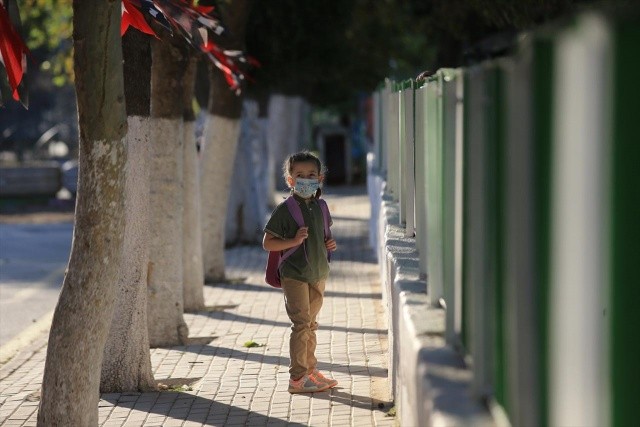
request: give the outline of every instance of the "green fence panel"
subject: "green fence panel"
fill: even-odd
[[[490,305],[485,307],[486,317],[491,326],[490,335],[492,364],[488,368],[492,373],[491,386],[496,403],[509,414],[507,378],[505,367],[508,359],[505,345],[506,311],[507,307],[502,275],[503,267],[503,226],[504,220],[503,187],[503,179],[505,163],[503,160],[505,147],[505,103],[504,90],[505,72],[499,61],[485,64],[485,108],[486,162],[485,160],[487,186],[485,195],[486,199],[486,241],[485,246],[491,258],[486,268],[485,284],[492,300]]]
[[[464,227],[464,173],[465,169],[464,146],[464,134],[465,110],[464,105],[465,91],[465,81],[462,69],[457,71],[456,82],[456,114],[455,183],[455,227],[454,231],[455,235],[454,250],[454,307],[453,332],[456,334],[450,342],[458,349],[463,348],[464,302],[463,274],[464,256],[463,258],[464,249],[463,245]]]
[[[406,170],[407,156],[407,142],[408,136],[406,126],[406,116],[407,114],[405,101],[406,93],[406,82],[400,82],[397,87],[398,119],[398,166],[399,170],[397,184],[400,220],[400,224],[405,225],[407,214],[406,204],[407,196],[407,189],[406,184],[409,172]]]
[[[399,143],[399,92],[397,91],[395,83],[389,83],[389,89],[387,111],[387,136],[386,140],[387,144],[387,189],[394,201],[399,201],[400,192],[400,175],[399,164],[400,160]]]
[[[463,268],[465,315],[465,332],[464,337],[468,345],[467,350],[473,359],[474,373],[472,392],[477,398],[485,398],[492,395],[493,368],[493,320],[491,316],[494,302],[492,284],[490,278],[495,268],[491,240],[495,238],[491,216],[495,200],[495,192],[492,187],[493,183],[492,172],[495,168],[495,153],[492,141],[488,139],[487,118],[487,69],[481,65],[469,68],[465,75],[465,186],[464,195],[464,255]]]
[[[611,84],[611,58],[613,51],[611,28],[601,16],[590,13],[578,17],[573,24],[559,32],[555,39],[553,103],[554,111],[552,142],[550,263],[549,299],[550,303],[549,425],[610,425],[610,373],[608,366],[610,339],[608,327],[611,318],[609,265],[611,212],[610,205],[610,162],[612,145],[610,127],[612,91]]]
[[[372,130],[372,140],[373,145],[372,150],[375,156],[374,162],[371,166],[379,173],[383,173],[383,163],[382,136],[383,117],[382,114],[382,90],[380,89],[372,94],[372,101],[371,112],[373,129]]]
[[[415,165],[416,187],[416,220],[415,224],[416,230],[415,235],[416,245],[419,255],[419,270],[422,277],[426,277],[427,271],[427,211],[426,188],[427,161],[426,150],[426,136],[428,125],[426,113],[427,91],[426,84],[415,89],[415,112],[414,116],[415,130]]]
[[[380,161],[379,166],[383,176],[388,181],[389,150],[390,141],[389,139],[390,131],[389,133],[390,95],[391,91],[388,82],[384,86],[380,91],[380,105],[379,109],[380,119],[380,124],[379,128],[380,132]]]
[[[527,420],[531,419],[534,424],[544,427],[549,425],[548,409],[549,405],[549,287],[550,273],[549,269],[550,237],[551,173],[551,151],[554,108],[552,97],[554,83],[554,43],[547,34],[540,34],[532,41],[532,84],[531,88],[532,116],[532,126],[533,190],[534,198],[532,212],[534,216],[532,223],[534,239],[532,241],[533,248],[531,277],[535,278],[531,301],[535,307],[535,311],[532,315],[534,332],[532,336],[535,341],[531,344],[537,351],[529,366],[531,377],[519,388],[531,390],[533,395],[539,397],[527,403],[538,403],[530,411],[530,416],[522,415]],[[526,345],[521,352],[532,354]],[[523,299],[530,297],[525,292]]]
[[[405,225],[405,237],[413,237],[415,229],[415,141],[414,118],[414,82],[411,80],[403,82],[399,101],[401,114],[399,115],[400,119],[401,169],[401,177],[400,214],[401,220]]]
[[[425,143],[426,184],[427,253],[427,276],[429,291],[433,303],[442,297],[450,308],[453,316],[454,300],[454,259],[455,204],[456,110],[457,105],[456,82],[457,70],[442,69],[429,79],[426,85],[426,120],[428,124]],[[446,322],[451,325],[454,319]]]
[[[640,34],[640,21],[637,13],[634,17],[618,19],[613,30],[614,38],[612,122],[613,131],[611,196],[612,209],[611,252],[610,256],[611,272],[611,321],[610,325],[611,345],[610,363],[612,384],[611,425],[623,427],[637,423],[640,392],[640,313],[636,305],[640,298],[640,286],[638,286],[640,250],[640,126],[638,119],[638,103],[640,99],[640,86],[638,82]]]
[[[499,62],[505,77],[503,98],[504,142],[501,158],[500,217],[499,279],[497,283],[501,291],[501,299],[496,302],[501,306],[496,321],[503,326],[496,331],[499,342],[496,366],[496,399],[502,406],[512,425],[546,425],[546,357],[547,292],[548,278],[549,158],[551,120],[552,44],[548,36],[537,35],[523,39],[517,55]]]
[[[458,93],[460,77],[460,71],[453,69],[442,69],[438,72],[442,95],[442,136],[443,158],[443,267],[443,292],[446,305],[446,337],[448,342],[454,346],[458,345],[460,329],[459,322],[461,308],[459,302],[461,294],[460,284],[461,266],[460,242],[461,229],[460,225],[462,204],[461,191],[462,187],[461,178],[462,169],[461,142],[462,123],[461,108],[462,96]]]
[[[463,184],[462,188],[463,192],[462,232],[462,312],[460,338],[462,349],[466,356],[472,353],[474,345],[472,329],[473,315],[473,303],[471,293],[471,282],[469,261],[467,261],[472,252],[470,238],[470,232],[472,216],[469,207],[471,195],[469,188],[469,184],[471,180],[470,169],[467,164],[471,150],[471,143],[470,145],[472,123],[476,116],[472,111],[471,107],[473,107],[472,101],[478,104],[478,95],[474,92],[472,96],[470,92],[472,85],[470,72],[468,68],[462,70],[463,90],[464,95],[463,104],[463,141],[462,145],[464,166],[462,175]]]
[[[503,325],[502,361],[503,367],[502,378],[498,378],[499,384],[496,388],[496,397],[506,412],[513,425],[538,425],[537,423],[523,422],[520,405],[523,401],[523,392],[520,388],[525,382],[522,377],[535,370],[525,366],[534,359],[537,352],[535,347],[529,349],[529,354],[525,354],[521,351],[527,342],[535,342],[531,333],[532,323],[531,318],[535,310],[531,293],[533,287],[531,242],[533,238],[531,223],[533,195],[531,141],[532,130],[531,119],[531,53],[524,58],[502,61],[501,65],[505,74],[505,135],[507,142],[504,147],[502,162],[503,181],[502,196],[504,203],[502,230],[502,257],[503,297],[501,314]],[[530,388],[526,397],[533,400],[537,399],[536,388]]]
[[[426,87],[427,91],[426,113],[428,126],[426,134],[426,166],[427,174],[426,178],[427,200],[427,287],[433,303],[444,297],[443,288],[443,150],[442,136],[443,132],[442,79],[441,74],[436,74],[428,80]]]

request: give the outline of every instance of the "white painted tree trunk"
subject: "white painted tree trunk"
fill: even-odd
[[[225,243],[224,234],[229,194],[231,190],[233,169],[240,124],[238,119],[231,119],[215,115],[209,115],[204,133],[204,142],[201,152],[201,206],[202,228],[202,248],[205,280],[209,282],[225,280],[225,266],[224,251]]]
[[[147,326],[147,273],[149,258],[149,203],[150,121],[149,117],[129,116],[126,142],[127,160],[125,171],[124,209],[125,219],[125,229],[122,260],[120,266],[118,282],[118,292],[110,330],[104,350],[100,390],[104,393],[129,391],[130,392],[152,390],[156,387],[152,373]]]
[[[244,100],[243,105],[243,111],[238,149],[238,153],[235,158],[233,191],[231,191],[227,213],[225,238],[227,244],[248,243],[260,243],[263,235],[263,228],[270,212],[269,207],[267,183],[267,164],[265,160],[268,155],[266,140],[266,119],[259,117],[258,103],[253,100]]]
[[[309,124],[310,107],[302,98],[279,95],[272,95],[269,100],[268,113],[267,139],[268,151],[268,169],[269,201],[273,200],[274,192],[286,190],[282,169],[282,165],[287,155],[310,147],[311,138]]]
[[[183,317],[183,265],[182,256],[183,239],[182,235],[183,223],[183,139],[184,131],[182,119],[151,118],[151,131],[152,161],[150,175],[150,226],[151,230],[150,249],[150,258],[148,274],[148,316],[149,338],[151,347],[178,345],[185,344],[188,338],[188,330]]]
[[[267,137],[269,122],[267,117],[258,117],[256,125],[261,135],[252,140],[255,148],[253,159],[256,170],[254,173],[254,179],[257,179],[256,185],[257,191],[260,195],[259,197],[263,205],[263,209],[266,213],[265,220],[262,225],[266,225],[266,220],[268,220],[272,210],[271,207],[273,197],[271,197],[271,190],[269,186],[269,175],[268,162],[264,160],[269,158],[269,150]]]
[[[195,121],[184,121],[184,187],[183,191],[184,201],[183,228],[183,276],[184,310],[190,312],[201,310],[204,306],[203,286],[204,282],[204,272],[202,256],[200,203],[199,161],[195,137]]]

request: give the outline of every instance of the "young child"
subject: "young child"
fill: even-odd
[[[337,381],[323,376],[317,369],[317,360],[315,355],[317,323],[316,319],[322,305],[326,279],[329,273],[328,251],[334,251],[337,246],[334,239],[325,239],[323,216],[318,200],[321,192],[320,186],[324,178],[321,161],[314,155],[306,151],[290,155],[283,164],[284,177],[302,211],[305,227],[299,227],[284,202],[276,207],[264,229],[263,248],[268,251],[283,251],[293,247],[300,246],[290,257],[285,260],[280,269],[282,289],[284,293],[286,311],[292,323],[290,339],[290,378],[288,392],[293,393],[318,392],[337,386]]]

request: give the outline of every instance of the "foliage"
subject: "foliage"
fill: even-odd
[[[558,18],[578,7],[596,2],[592,0],[396,0],[405,6],[422,28],[425,36],[436,51],[434,62],[425,64],[429,69],[436,69],[445,66],[458,66],[475,59],[471,54],[479,44],[491,38],[495,39],[501,37],[512,40],[517,32],[530,29]],[[490,41],[483,49],[491,49]],[[621,3],[625,0],[614,0],[613,3]]]
[[[471,6],[486,23],[500,27],[512,27],[519,30],[528,29],[540,24],[547,22],[572,9],[577,5],[591,3],[587,0],[520,0],[516,1],[508,0],[469,0]]]
[[[73,81],[73,66],[71,37],[73,29],[72,18],[72,0],[24,0],[20,7],[21,18],[25,29],[27,47],[31,49],[40,51],[41,61],[40,65],[43,70],[51,72],[55,84],[60,86]],[[181,4],[171,7],[171,1],[162,2],[164,11],[171,12],[167,14],[160,13],[153,16],[158,20],[163,20],[188,43],[199,44],[193,38],[201,35],[210,25],[217,24],[217,20],[213,15],[207,16],[205,12],[195,10]],[[217,66],[225,69],[230,80],[236,79],[241,72],[237,68],[236,62],[243,58],[219,50],[211,38],[211,33],[206,53]],[[180,19],[171,19],[175,15]],[[185,23],[185,18],[192,21]]]
[[[518,31],[530,28],[557,17],[579,4],[589,3],[589,0],[328,0],[321,2],[302,2],[295,0],[272,0],[268,2],[256,2],[248,28],[247,43],[248,53],[256,57],[264,66],[255,75],[256,84],[253,89],[257,92],[276,92],[304,97],[317,107],[335,106],[355,98],[358,93],[372,91],[386,76],[400,81],[414,76],[426,69],[434,70],[444,66],[461,66],[465,61],[474,60],[476,45],[489,36],[502,36],[498,46],[508,43]],[[484,49],[492,49],[491,42]]]
[[[40,66],[43,70],[51,72],[55,84],[60,86],[73,80],[72,39],[72,0],[24,0],[20,6],[20,12],[25,34],[27,46],[41,59]]]
[[[391,0],[328,0],[321,2],[302,2],[295,0],[273,0],[268,2],[256,2],[248,25],[247,42],[248,53],[262,62],[262,68],[255,73],[256,86],[288,95],[299,95],[320,106],[334,105],[345,99],[353,99],[358,92],[372,90],[383,78],[392,74],[411,76],[418,69],[414,66],[429,52],[423,36],[412,26],[410,17]]]
[[[397,410],[395,406],[393,406],[386,412],[386,416],[389,417],[395,417],[397,414]]]
[[[247,53],[261,62],[261,68],[252,73],[253,83],[248,90],[256,95],[273,92],[301,96],[318,106],[339,106],[359,93],[371,91],[386,77],[402,80],[416,75],[425,69],[435,69],[445,66],[457,66],[463,63],[465,53],[479,41],[492,34],[527,29],[558,17],[577,5],[588,4],[591,0],[326,0],[319,2],[292,0],[255,1],[247,29]],[[42,62],[42,66],[51,70],[57,83],[63,83],[72,77],[71,50],[71,0],[24,0],[20,8],[29,47],[49,50],[53,57]],[[199,4],[212,4],[211,0],[203,1]]]

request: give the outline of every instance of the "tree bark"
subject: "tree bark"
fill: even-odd
[[[74,0],[73,5],[74,66],[80,130],[79,174],[73,242],[67,271],[55,311],[49,338],[38,418],[38,426],[89,426],[98,424],[98,410],[100,375],[104,348],[113,312],[124,237],[124,169],[126,158],[124,143],[126,128],[120,36],[120,2]]]
[[[215,68],[211,74],[210,84],[209,115],[205,128],[202,155],[201,193],[202,237],[203,256],[205,280],[212,282],[225,280],[225,266],[224,253],[225,239],[224,234],[228,202],[231,189],[231,179],[239,133],[239,124],[243,98],[230,90],[221,72]],[[251,5],[251,0],[234,0],[222,9],[223,20],[227,25],[230,35],[224,48],[244,50],[245,28]]]
[[[232,244],[247,243],[254,244],[262,241],[263,231],[269,212],[268,208],[270,202],[267,198],[268,193],[266,185],[267,179],[267,164],[264,159],[268,156],[266,141],[266,119],[259,117],[259,111],[258,102],[254,100],[244,99],[238,150],[238,154],[235,159],[234,174],[234,191],[230,193],[229,205],[227,213],[225,234],[226,244]]]
[[[150,112],[151,55],[149,37],[130,27],[122,39],[123,53],[123,64],[128,130],[126,139],[127,161],[125,189],[125,232],[123,254],[118,283],[117,302],[104,352],[100,389],[102,393],[148,391],[156,388],[151,366],[147,325],[147,271],[149,259],[149,200]]]
[[[195,114],[193,109],[194,91],[198,61],[196,56],[192,56],[184,78],[183,116],[184,120],[184,179],[183,256],[184,310],[189,313],[204,309],[204,273],[202,257],[200,208],[200,191],[198,157],[195,135]]]
[[[150,225],[153,231],[150,243],[150,257],[148,277],[148,322],[150,346],[155,347],[187,344],[188,336],[188,329],[183,317],[183,226],[183,143],[184,137],[183,114],[183,77],[187,67],[186,54],[186,47],[167,41],[152,40],[151,116],[152,120],[151,140],[153,155],[150,177]]]
[[[309,106],[302,98],[282,95],[272,95],[269,100],[268,109],[267,141],[268,151],[268,169],[269,201],[273,201],[274,192],[286,191],[287,187],[284,180],[282,166],[286,156],[301,149],[302,143],[310,138],[306,127]]]

